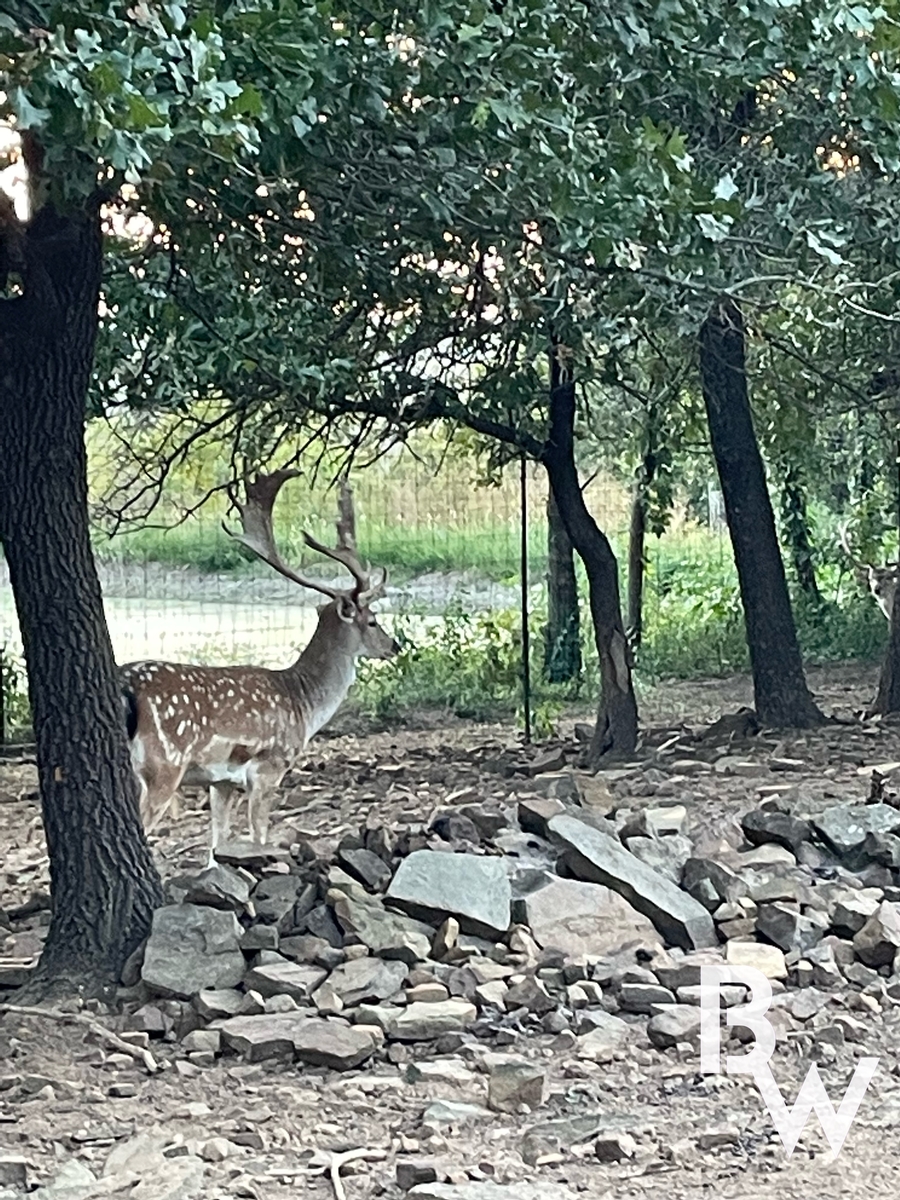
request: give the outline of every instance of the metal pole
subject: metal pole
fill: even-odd
[[[529,614],[528,597],[528,517],[527,494],[527,461],[523,452],[520,462],[521,551],[520,555],[521,573],[521,594],[522,628],[521,648],[522,658],[522,681],[524,724],[524,743],[530,746],[532,739],[532,729]]]

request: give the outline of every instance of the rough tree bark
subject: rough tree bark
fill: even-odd
[[[643,590],[644,584],[645,561],[646,513],[641,484],[636,487],[632,501],[628,551],[628,636],[633,650],[639,647],[642,635]]]
[[[605,756],[631,755],[637,743],[637,709],[631,674],[631,656],[623,627],[618,579],[618,564],[608,541],[597,525],[586,506],[578,477],[574,451],[575,385],[571,380],[563,380],[556,354],[551,357],[551,378],[549,434],[542,457],[552,491],[573,546],[584,563],[588,580],[591,612],[600,665],[601,689],[596,727],[588,752],[588,766],[597,767]]]
[[[544,673],[547,680],[554,683],[568,682],[578,677],[582,668],[580,633],[579,597],[572,545],[551,489],[547,503],[548,537],[548,622],[544,632]]]
[[[745,333],[741,310],[733,300],[724,298],[715,305],[702,326],[700,336],[700,360],[703,390],[712,447],[719,475],[739,579],[753,679],[756,709],[761,722],[774,726],[812,727],[825,720],[807,688],[762,460],[752,423],[745,366]]]
[[[27,226],[18,224],[10,211],[0,215],[5,262],[21,279],[21,294],[0,301],[0,536],[7,559],[27,664],[37,750],[43,818],[50,860],[52,916],[33,990],[102,993],[119,979],[123,962],[148,931],[153,909],[162,899],[160,882],[139,820],[135,779],[130,765],[119,685],[89,538],[84,415],[97,326],[102,254],[99,212],[61,216],[44,207]]]

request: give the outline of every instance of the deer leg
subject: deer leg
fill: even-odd
[[[233,813],[233,801],[234,785],[228,781],[214,782],[210,785],[209,797],[211,822],[210,827],[210,840],[208,866],[215,865],[215,849],[230,838]]]
[[[267,843],[270,813],[274,797],[274,790],[280,777],[267,772],[254,775],[248,788],[248,821],[251,840],[263,846]]]
[[[141,819],[147,834],[153,832],[169,809],[185,770],[182,766],[166,763],[145,764],[139,776],[141,786],[140,809]]]

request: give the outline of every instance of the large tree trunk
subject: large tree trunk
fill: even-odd
[[[571,681],[580,675],[582,664],[580,637],[579,598],[572,543],[567,532],[551,488],[547,503],[548,537],[548,621],[545,631],[544,660],[544,675],[549,682],[560,683]]]
[[[571,380],[562,382],[558,359],[555,353],[551,359],[551,382],[549,436],[543,454],[543,461],[556,502],[570,538],[586,569],[594,634],[600,662],[601,686],[597,722],[588,754],[588,766],[596,767],[606,755],[626,756],[633,753],[637,740],[637,709],[631,675],[631,657],[622,622],[618,578],[618,564],[607,539],[597,525],[586,506],[578,477],[574,452],[575,386]]]
[[[640,644],[642,633],[643,597],[645,562],[646,515],[642,486],[638,483],[632,501],[628,553],[628,634],[631,646],[635,650]]]
[[[148,932],[153,909],[161,900],[161,885],[138,817],[136,781],[130,763],[120,689],[89,538],[84,417],[97,325],[102,252],[98,215],[59,217],[44,208],[26,228],[6,226],[7,245],[13,237],[24,294],[0,302],[0,537],[6,554],[25,653],[37,749],[42,809],[50,861],[52,916],[35,986],[55,991],[103,991],[118,980],[124,960]]]
[[[744,323],[740,309],[731,299],[723,299],[714,307],[700,330],[701,377],[712,446],[721,484],[740,585],[758,716],[766,725],[809,727],[825,721],[807,688],[763,464],[753,427],[746,380]]]

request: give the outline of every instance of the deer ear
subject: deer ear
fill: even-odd
[[[355,620],[356,614],[356,610],[352,600],[347,596],[341,596],[338,601],[337,611],[340,618],[343,622],[351,623]]]

